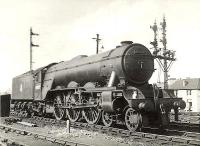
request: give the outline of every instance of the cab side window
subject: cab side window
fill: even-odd
[[[41,82],[41,73],[40,72],[36,74],[35,78],[36,82]]]

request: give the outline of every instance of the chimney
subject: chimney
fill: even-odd
[[[122,46],[126,45],[130,45],[134,43],[131,41],[122,41],[121,44]]]
[[[188,82],[189,81],[183,80],[183,87],[187,86]]]

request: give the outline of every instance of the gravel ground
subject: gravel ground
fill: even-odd
[[[0,141],[0,146],[6,146],[6,144],[5,144]]]
[[[0,133],[1,137],[4,137],[4,139],[8,139],[13,141],[17,143],[18,144],[20,144],[28,146],[59,146],[59,144],[54,144],[48,141],[46,141],[39,139],[36,140],[34,137],[30,136],[17,134],[9,132],[7,132],[0,130]],[[4,143],[2,143],[2,146],[6,146],[6,144]],[[11,146],[16,146],[14,145],[8,145]],[[1,146],[1,142],[0,145]]]
[[[141,146],[145,144],[143,143],[131,141],[127,139],[113,136],[109,136],[106,134],[99,133],[97,132],[93,132],[85,130],[80,130],[71,128],[71,133],[67,133],[66,130],[66,129],[54,127],[48,127],[50,126],[44,128],[47,129],[48,133],[55,136],[55,137],[63,139],[69,139],[73,141],[78,141],[82,143],[86,143],[90,145],[99,146],[107,146],[105,145],[114,146],[136,146]]]

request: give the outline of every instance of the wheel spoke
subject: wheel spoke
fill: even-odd
[[[94,120],[96,116],[97,118],[97,112],[95,110],[93,113],[93,118]]]

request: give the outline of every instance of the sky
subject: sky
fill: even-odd
[[[40,35],[33,38],[33,43],[41,46],[33,49],[33,70],[53,62],[57,62],[69,60],[78,55],[90,55],[95,54],[96,41],[92,39],[99,32],[101,39],[100,46],[104,46],[103,52],[115,48],[121,41],[130,40],[136,43],[144,44],[146,47],[151,48],[150,41],[153,41],[153,32],[150,27],[156,19],[158,26],[164,14],[167,22],[167,48],[176,51],[176,56],[177,60],[173,65],[169,73],[171,78],[200,77],[200,49],[199,45],[200,31],[200,11],[199,13],[200,4],[200,0],[72,0],[0,0],[0,16],[1,20],[0,27],[0,65],[1,69],[0,76],[0,92],[11,89],[12,78],[29,70],[30,42],[29,33],[31,27],[35,33]],[[156,70],[150,82],[158,82],[158,76],[159,68],[156,64]]]

